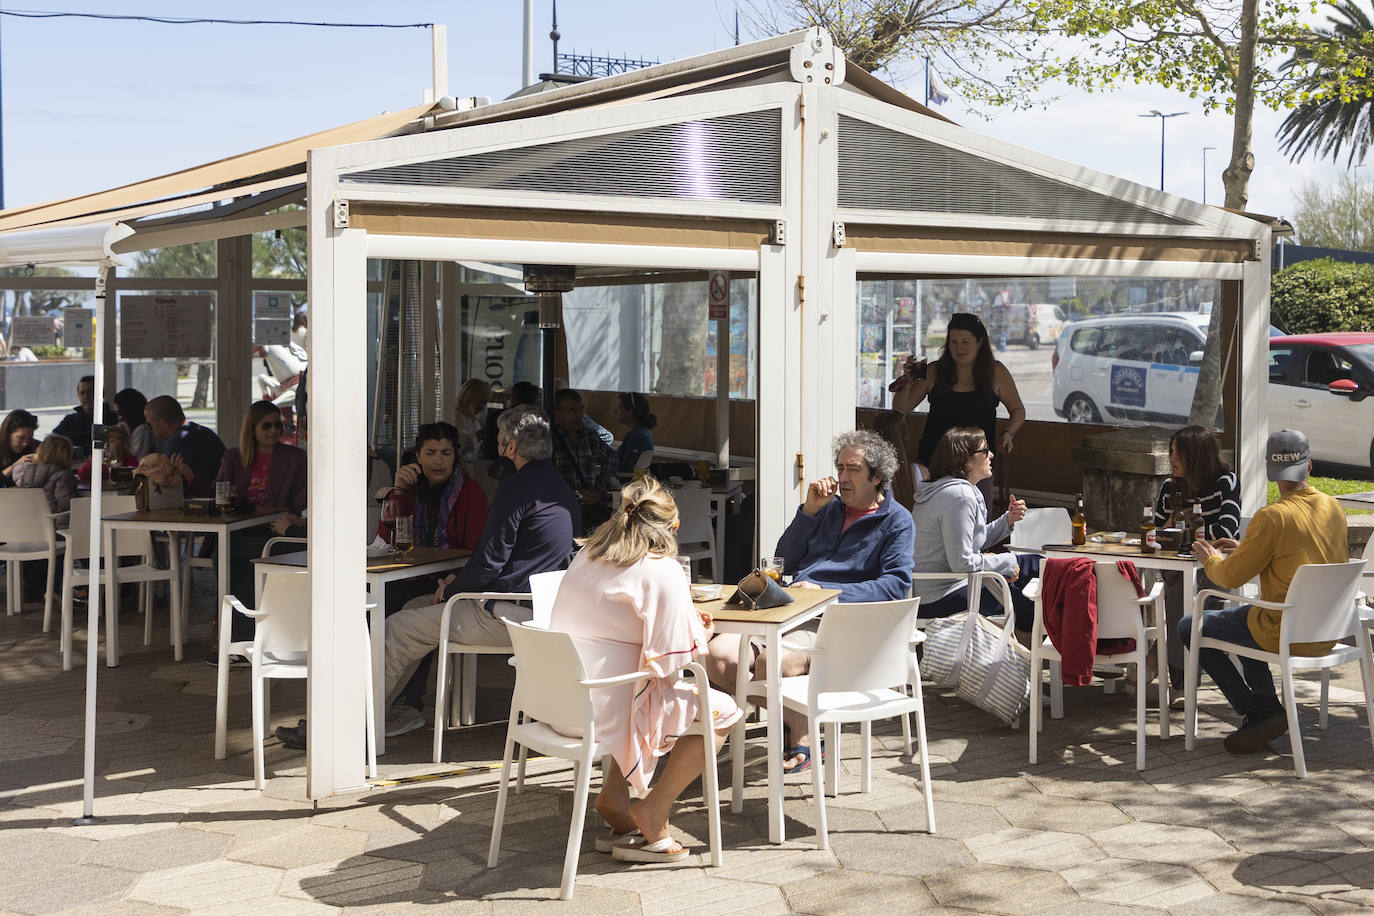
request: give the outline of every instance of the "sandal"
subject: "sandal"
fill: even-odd
[[[595,850],[600,853],[612,853],[615,847],[622,844],[629,845],[644,845],[644,838],[637,827],[626,833],[617,833],[612,829],[606,834],[595,837]]]
[[[812,754],[810,745],[796,745],[787,749],[784,753],[784,773],[803,773],[808,771],[812,764]],[[786,765],[788,760],[799,756],[806,758],[801,763],[789,769]],[[823,761],[824,749],[824,740],[820,745],[821,761]]]
[[[651,843],[644,842],[642,837],[628,836],[613,847],[611,854],[613,858],[621,861],[638,862],[666,863],[679,861],[689,856],[689,852],[670,835]],[[679,847],[674,851],[673,846]]]

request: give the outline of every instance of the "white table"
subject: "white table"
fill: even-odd
[[[721,599],[696,605],[713,616],[715,632],[722,634],[739,634],[740,649],[735,690],[736,701],[743,710],[750,675],[748,662],[751,656],[748,643],[751,636],[761,636],[765,642],[766,658],[765,688],[767,699],[767,753],[769,808],[769,840],[774,843],[784,843],[782,744],[781,645],[783,634],[817,617],[840,597],[840,590],[793,588],[787,589],[794,599],[793,603],[777,608],[755,611],[725,607],[725,600],[734,592],[727,586]],[[743,715],[732,733],[732,812],[742,813],[745,724]],[[812,737],[814,746],[819,748],[819,735]],[[813,765],[821,766],[818,754],[813,760]]]
[[[453,571],[464,566],[472,551],[466,550],[415,547],[407,556],[387,555],[367,559],[366,584],[375,606],[370,614],[369,625],[373,674],[373,706],[376,725],[376,745],[378,754],[385,754],[385,633],[386,585],[391,582]],[[306,571],[308,555],[305,550],[254,559],[258,596],[260,600],[262,577],[266,571]],[[224,698],[217,710],[216,757],[221,758],[227,723],[227,690],[219,695]],[[227,633],[228,621],[221,618],[221,673],[225,670],[228,651]]]
[[[138,511],[111,516],[102,520],[103,556],[113,557],[114,533],[119,530],[163,531],[169,535],[169,551],[174,566],[179,564],[179,536],[184,533],[203,533],[217,535],[217,606],[229,589],[229,538],[233,531],[265,525],[288,514],[288,510],[262,507],[247,513],[228,516],[190,515],[179,508]],[[107,595],[107,666],[114,667],[118,665],[118,632],[117,621],[118,605],[117,572],[108,561],[106,567]],[[220,678],[225,678],[227,673],[221,664]],[[222,747],[216,757],[223,758]],[[180,588],[179,584],[173,583],[170,588]],[[180,620],[173,624],[179,627]]]

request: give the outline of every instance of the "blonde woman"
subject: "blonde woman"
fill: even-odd
[[[612,829],[610,850],[617,860],[675,862],[689,853],[668,831],[672,803],[703,770],[701,736],[678,737],[697,716],[699,685],[674,676],[685,664],[705,654],[711,631],[711,618],[693,607],[688,580],[676,558],[677,507],[668,491],[650,477],[626,486],[620,508],[589,536],[566,572],[555,603],[550,627],[571,634],[591,678],[646,672],[648,681],[594,692],[596,735],[612,756],[595,809]],[[741,713],[730,696],[713,690],[711,696],[717,751]],[[648,787],[661,756],[668,759],[652,790]]]
[[[487,404],[491,397],[491,387],[487,382],[474,378],[467,381],[460,387],[456,397],[455,426],[459,435],[459,461],[468,467],[477,459],[484,435],[485,419],[483,415]]]

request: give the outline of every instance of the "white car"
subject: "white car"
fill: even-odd
[[[1064,325],[1052,358],[1054,411],[1070,421],[1122,425],[1181,425],[1187,420],[1198,378],[1209,316],[1197,313],[1142,313],[1086,319]]]
[[[1369,396],[1374,393],[1374,333],[1349,332],[1271,337],[1269,360],[1269,430],[1291,428],[1303,431],[1308,436],[1313,459],[1374,469],[1374,402]]]

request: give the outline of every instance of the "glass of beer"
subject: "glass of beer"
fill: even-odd
[[[395,519],[395,550],[403,555],[409,554],[414,545],[413,526],[413,518],[406,516],[402,516]]]
[[[777,582],[780,582],[783,572],[783,558],[779,557],[761,557],[759,564],[760,570]]]

